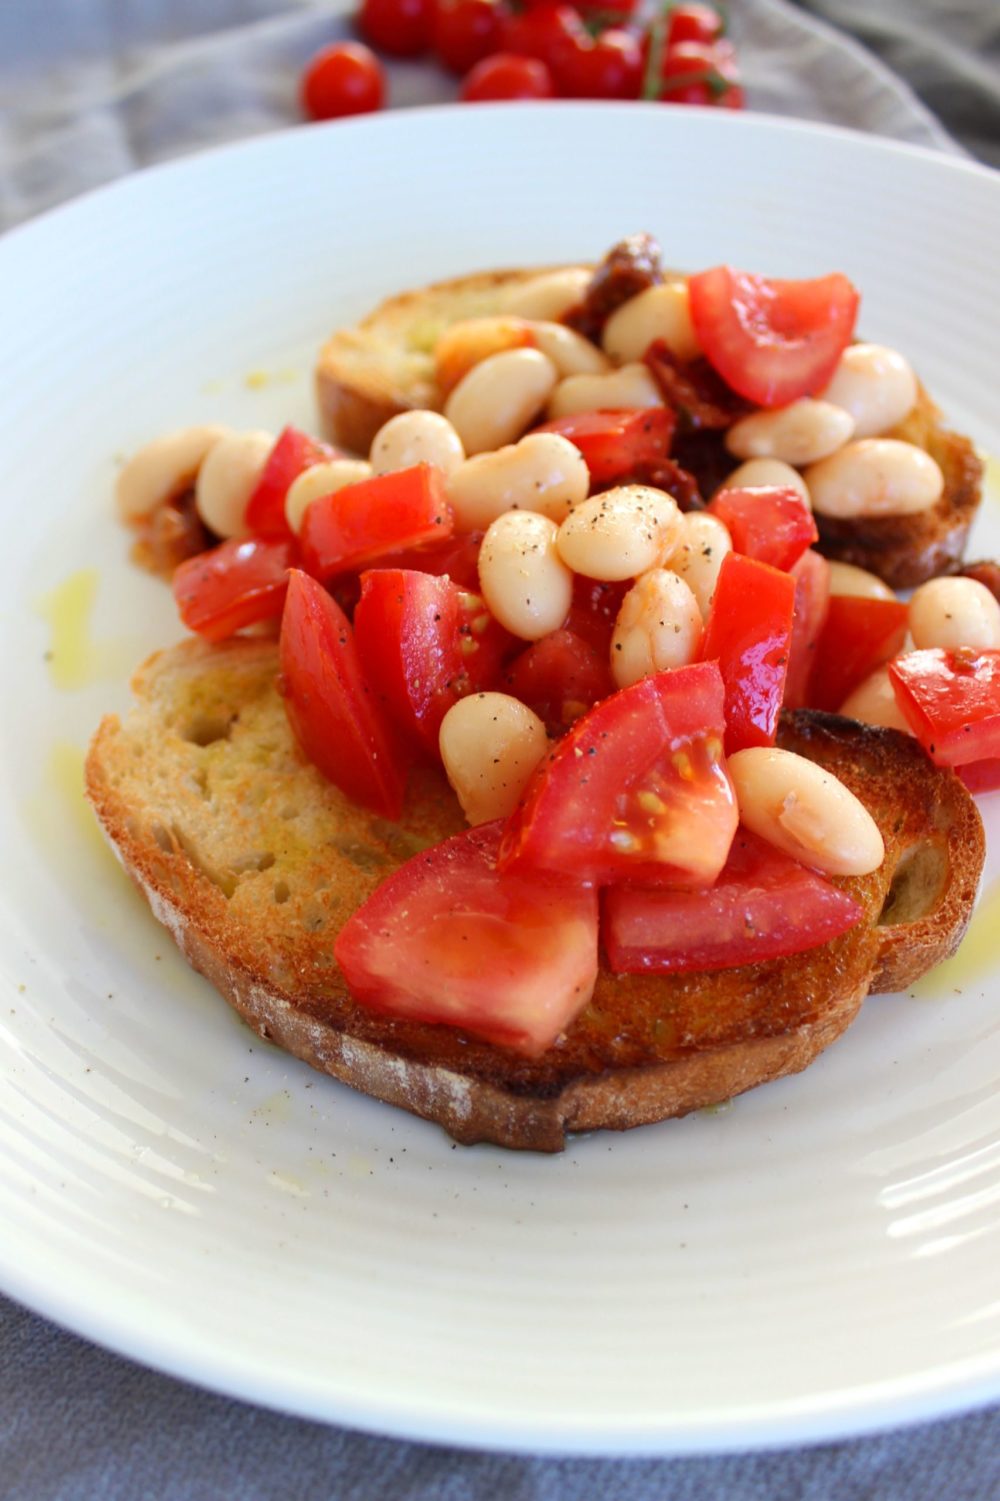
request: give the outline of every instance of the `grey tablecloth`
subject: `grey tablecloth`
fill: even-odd
[[[992,1410],[889,1435],[781,1453],[680,1460],[559,1460],[466,1453],[371,1437],[259,1410],[139,1369],[0,1299],[0,1501],[142,1501],[146,1498],[365,1498],[538,1501],[635,1501],[724,1497],[737,1501],[863,1501],[992,1501],[1000,1492],[1000,1411]],[[70,196],[149,162],[294,122],[296,76],[309,52],[345,30],[336,6],[311,0],[0,0],[0,226],[10,225]],[[733,7],[753,106],[860,127],[947,150],[965,149],[1000,165],[1000,6],[951,0],[806,0],[796,9],[781,0],[745,0]],[[396,65],[391,94],[396,106],[449,97],[454,85],[425,65]],[[808,10],[853,33],[860,42],[803,20]],[[875,52],[909,81],[888,72]]]

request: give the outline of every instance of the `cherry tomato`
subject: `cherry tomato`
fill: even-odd
[[[723,266],[693,275],[688,282],[692,318],[700,343],[710,364],[736,392],[759,405],[773,408],[821,390],[827,383],[853,334],[860,296],[847,278],[839,273],[811,280],[793,281],[772,280]]]
[[[464,80],[459,97],[465,102],[490,102],[523,99],[546,99],[555,97],[555,88],[551,72],[544,62],[534,58],[501,52],[487,57],[475,65]]]
[[[440,60],[453,72],[463,75],[484,58],[499,50],[504,24],[508,14],[506,7],[497,0],[438,0],[433,33],[434,48]]]
[[[654,885],[710,886],[724,865],[737,824],[734,793],[722,759],[724,685],[716,662],[707,662],[654,674],[602,700],[559,741],[536,770],[517,809],[509,818],[499,856],[500,870],[543,869],[602,884],[624,881]]]
[[[298,569],[291,571],[280,637],[280,667],[288,720],[304,754],[321,772],[351,798],[387,818],[398,819],[402,810],[406,770],[399,748],[387,729],[364,680],[349,620],[322,586]]]
[[[503,825],[498,821],[465,831],[406,862],[348,919],[333,948],[356,1001],[375,1011],[422,1022],[445,1023],[530,1057],[538,1056],[554,1043],[590,998],[598,971],[598,908],[596,892],[573,883],[548,881],[536,873],[499,874],[495,864]]]
[[[663,458],[668,453],[676,422],[676,415],[668,407],[645,409],[601,410],[570,415],[543,424],[534,431],[557,433],[565,437],[579,449],[587,463],[593,490],[600,490],[623,480],[639,468]]]
[[[511,17],[503,29],[502,52],[536,58],[548,66],[557,84],[561,81],[564,67],[590,39],[577,9],[561,0],[542,0],[539,4]]]
[[[434,760],[438,760],[438,734],[444,714],[463,695],[498,686],[501,662],[515,644],[513,638],[495,621],[479,596],[463,591],[447,577],[437,577],[411,570],[385,568],[365,572],[361,579],[361,595],[354,614],[355,641],[367,684],[408,742],[416,744]]]
[[[308,117],[318,121],[374,111],[382,107],[385,91],[385,79],[382,67],[375,55],[362,44],[347,42],[325,48],[314,57],[303,74],[300,93],[303,110]]]
[[[607,648],[602,652],[569,629],[560,629],[534,642],[510,663],[503,677],[503,688],[538,714],[552,736],[561,735],[583,714],[615,690],[609,667]]]
[[[825,621],[830,591],[830,568],[826,559],[810,547],[789,571],[795,583],[794,612],[783,703],[788,709],[807,706],[809,683],[818,640]]]
[[[1000,651],[926,649],[906,653],[889,664],[889,673],[900,707],[920,743],[935,764],[955,767],[1000,757]]]
[[[293,559],[293,547],[286,541],[267,541],[252,538],[231,540],[182,562],[173,573],[172,587],[181,620],[189,628],[210,641],[222,641],[243,628],[281,615]]]
[[[381,51],[395,56],[406,57],[418,56],[427,50],[430,44],[434,21],[434,0],[363,0],[357,15],[358,28],[366,40]]]
[[[830,598],[825,623],[817,644],[808,692],[810,706],[837,712],[850,693],[872,673],[902,650],[907,628],[907,605],[899,601],[834,595]]]
[[[692,3],[672,5],[669,12],[666,42],[668,48],[683,42],[712,43],[724,33],[724,19],[716,8],[709,4]]]
[[[793,622],[795,583],[788,573],[731,552],[724,559],[710,607],[702,649],[703,660],[717,664],[725,686],[726,753],[731,754],[745,747],[774,744],[785,684]]]
[[[307,468],[335,457],[337,452],[328,445],[320,442],[289,424],[279,436],[246,507],[246,524],[249,531],[263,538],[291,538],[292,532],[285,518],[285,497],[292,482]]]
[[[638,39],[629,32],[619,29],[608,29],[595,38],[582,41],[575,50],[567,52],[562,60],[558,76],[560,92],[567,97],[620,99],[637,99],[641,87],[643,71],[642,51]]]
[[[438,469],[421,463],[408,469],[373,477],[314,500],[304,511],[300,537],[304,568],[321,581],[379,560],[402,549],[440,543],[451,536],[455,520],[445,497],[444,478]]]
[[[789,571],[819,534],[812,513],[798,492],[792,488],[762,487],[724,489],[718,493],[707,508],[727,526],[736,552],[785,571]]]
[[[602,939],[614,973],[678,973],[705,972],[787,957],[827,942],[858,924],[865,910],[854,897],[742,827],[735,838],[726,864],[715,884],[707,891],[646,890],[613,886],[603,894]]]

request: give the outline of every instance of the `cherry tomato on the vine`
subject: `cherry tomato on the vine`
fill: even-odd
[[[744,97],[735,60],[735,50],[725,41],[713,43],[683,42],[665,49],[660,72],[660,81],[657,97],[666,102],[675,103],[715,105],[728,108],[743,108]]]
[[[504,25],[509,13],[501,0],[439,0],[436,10],[433,34],[433,44],[438,57],[444,65],[457,74],[464,76],[477,62],[499,50]]]
[[[589,44],[591,39],[576,8],[559,0],[542,0],[538,4],[520,14],[510,17],[503,29],[502,47],[504,52],[538,59],[548,66],[557,85],[561,85],[564,69],[571,66],[579,50]]]
[[[673,6],[669,13],[666,43],[668,48],[682,42],[713,42],[722,35],[725,29],[723,18],[717,9],[712,4],[692,3]]]
[[[460,98],[466,102],[485,102],[521,99],[547,99],[555,97],[555,88],[551,72],[545,63],[535,58],[504,53],[497,53],[480,61],[467,76],[460,91]]]
[[[616,99],[624,100],[637,98],[641,87],[643,71],[642,49],[638,39],[627,30],[611,28],[592,40],[586,39],[574,50],[563,57],[558,79],[561,93],[570,97]]]
[[[374,111],[382,106],[385,90],[384,72],[378,60],[368,48],[361,44],[348,42],[322,49],[311,61],[304,72],[301,83],[301,101],[305,113],[314,120],[324,120]]]
[[[427,50],[431,41],[434,22],[435,0],[362,0],[357,16],[357,26],[366,41],[388,54],[403,57],[418,56]]]

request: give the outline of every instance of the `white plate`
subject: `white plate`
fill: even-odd
[[[472,268],[592,258],[622,233],[646,226],[661,235],[669,262],[695,267],[722,259],[789,276],[843,268],[864,288],[863,330],[907,351],[957,424],[1000,453],[995,394],[1000,313],[994,290],[1000,179],[974,167],[834,131],[662,107],[438,110],[280,135],[155,171],[72,205],[0,242],[4,364],[2,609],[7,645],[0,671],[0,990],[0,1283],[13,1296],[117,1350],[209,1386],[298,1412],[394,1433],[483,1445],[630,1453],[751,1446],[841,1434],[970,1405],[1000,1395],[1000,1060],[993,876],[965,958],[908,997],[873,999],[847,1037],[805,1074],[747,1096],[726,1110],[619,1136],[592,1135],[555,1158],[453,1148],[438,1129],[356,1095],[257,1042],[179,958],[101,846],[78,797],[80,753],[102,710],[125,704],[128,666],[177,634],[166,590],[130,569],[108,505],[116,456],[162,428],[212,418],[254,425],[312,420],[308,367],[321,336],[391,290]],[[76,650],[47,663],[52,616],[78,626]],[[974,552],[996,551],[1000,529],[989,507]],[[66,581],[96,595],[90,615],[68,602]]]

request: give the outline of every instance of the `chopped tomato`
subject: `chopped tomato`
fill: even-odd
[[[723,265],[697,274],[688,280],[692,319],[706,358],[732,388],[760,406],[776,407],[821,390],[829,381],[844,350],[852,338],[859,301],[857,290],[842,273],[801,281],[772,280]]]
[[[666,457],[676,423],[676,415],[665,406],[642,409],[601,410],[569,415],[543,424],[534,431],[557,433],[566,438],[580,450],[588,466],[592,491],[602,490],[631,476],[635,470]]]
[[[598,971],[598,917],[596,892],[574,883],[552,882],[534,873],[499,874],[495,865],[503,825],[498,821],[466,831],[411,859],[386,879],[344,925],[333,950],[356,1000],[374,1011],[421,1022],[444,1023],[534,1058],[551,1046],[590,998]]]
[[[818,539],[819,533],[810,509],[797,491],[790,487],[763,487],[726,488],[717,494],[707,508],[727,526],[736,552],[786,571],[790,570],[810,545]]]
[[[956,768],[957,774],[970,792],[979,794],[1000,789],[1000,758],[995,757],[969,763]]]
[[[789,571],[795,583],[793,622],[783,704],[788,709],[804,707],[808,701],[809,682],[818,641],[825,621],[830,593],[830,566],[826,559],[810,547]]]
[[[818,641],[808,693],[810,706],[837,712],[849,695],[873,672],[901,651],[906,636],[908,609],[902,601],[835,595],[830,598],[825,624]]]
[[[245,519],[248,530],[263,538],[289,538],[293,535],[285,517],[285,499],[290,485],[306,469],[335,457],[337,451],[292,426],[286,426],[276,441],[258,482],[248,501]]]
[[[964,648],[953,651],[927,649],[905,653],[889,664],[889,674],[899,705],[918,740],[935,764],[956,767],[1000,757],[1000,651]]]
[[[560,735],[596,703],[614,692],[607,651],[601,653],[570,629],[560,629],[533,643],[510,663],[503,680],[504,689],[532,709],[544,722],[551,735]]]
[[[446,575],[462,588],[475,592],[479,590],[478,561],[483,532],[475,532],[451,535],[439,543],[432,543],[391,553],[379,559],[379,568],[410,569],[437,576]]]
[[[286,711],[294,733],[305,755],[324,775],[350,797],[383,816],[397,820],[402,810],[405,776],[403,761],[365,682],[349,620],[322,586],[300,570],[291,570],[280,640],[280,664]]]
[[[574,579],[572,602],[565,628],[592,647],[597,654],[608,661],[615,624],[624,598],[633,581],[597,581],[577,574]]]
[[[247,626],[281,616],[294,552],[291,543],[249,539],[232,539],[182,562],[173,573],[172,587],[181,620],[191,630],[213,642],[221,641]]]
[[[500,853],[500,869],[543,869],[601,883],[621,881],[696,886],[710,885],[724,864],[737,823],[734,794],[723,760],[723,684],[716,663],[704,663],[658,673],[604,699],[578,722],[541,763],[507,825]]]
[[[714,885],[707,891],[675,891],[612,887],[603,894],[602,938],[611,968],[616,973],[682,973],[710,971],[783,958],[823,944],[855,926],[863,916],[863,907],[853,896],[742,827],[736,834],[726,865]]]
[[[360,598],[354,614],[355,641],[367,684],[404,735],[436,759],[440,724],[447,710],[463,695],[497,685],[502,657],[512,644],[512,638],[492,617],[480,597],[463,591],[447,577],[437,577],[411,570],[381,569],[362,573]]]
[[[304,512],[300,539],[305,570],[321,581],[376,561],[393,552],[443,542],[453,532],[454,520],[445,496],[444,477],[438,469],[424,463],[404,470],[376,476],[314,500]]]
[[[788,573],[731,552],[724,559],[710,608],[702,650],[704,662],[718,661],[725,688],[726,753],[731,754],[746,747],[774,744],[783,695],[791,641],[796,584]]]

